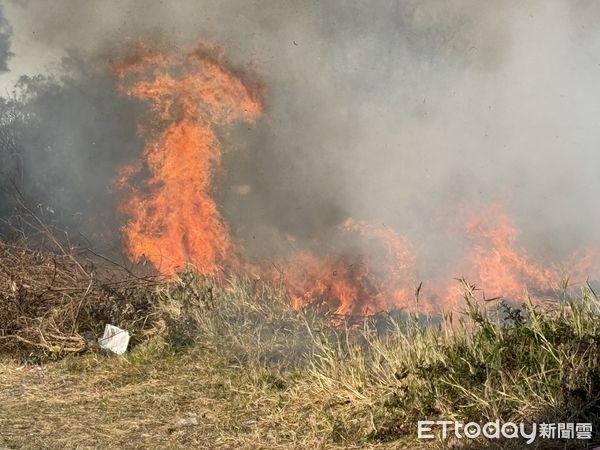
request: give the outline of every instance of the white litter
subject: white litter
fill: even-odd
[[[101,348],[112,352],[118,355],[121,355],[125,353],[127,349],[130,337],[129,333],[127,331],[113,325],[106,324],[103,337],[98,340]]]
[[[178,424],[180,426],[193,426],[198,425],[198,419],[197,415],[192,415],[188,417],[180,420],[179,419]]]

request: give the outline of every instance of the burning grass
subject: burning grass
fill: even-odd
[[[389,448],[426,446],[414,440],[417,419],[442,419],[483,422],[495,419],[530,422],[593,422],[597,431],[600,403],[600,304],[591,287],[584,287],[579,297],[544,309],[527,303],[519,307],[502,303],[489,310],[490,303],[477,303],[473,287],[465,284],[465,313],[435,320],[414,315],[388,314],[367,318],[358,326],[332,325],[332,318],[310,308],[294,310],[283,287],[267,286],[243,278],[224,282],[186,272],[170,283],[116,284],[108,288],[97,278],[87,278],[74,261],[24,251],[0,272],[21,287],[2,293],[2,327],[7,316],[13,333],[39,346],[16,339],[3,338],[2,351],[20,348],[46,357],[65,356],[61,361],[38,365],[12,358],[0,363],[0,445],[21,448]],[[66,339],[49,340],[57,329],[64,336],[81,336],[83,328],[99,332],[107,320],[134,331],[136,345],[123,357],[110,356],[94,350],[77,354],[52,349]],[[501,448],[521,448],[521,443],[495,443]],[[427,442],[428,448],[447,448],[448,443]],[[14,313],[17,298],[24,302],[20,314]],[[561,443],[553,442],[547,448],[564,448]],[[127,312],[127,305],[146,305]],[[13,255],[14,249],[5,246],[2,251]],[[70,284],[81,288],[64,291]]]

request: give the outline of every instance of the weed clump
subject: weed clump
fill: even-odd
[[[433,318],[399,311],[359,319],[334,317],[309,306],[302,310],[292,309],[285,289],[237,276],[227,280],[204,277],[189,269],[170,281],[124,278],[110,281],[77,266],[73,260],[2,246],[0,256],[11,263],[0,266],[0,353],[14,356],[26,353],[34,364],[66,356],[40,385],[32,376],[26,381],[36,386],[35,395],[25,403],[9,393],[21,390],[25,379],[16,368],[5,364],[0,401],[11,415],[0,415],[0,426],[13,444],[26,447],[15,430],[29,422],[33,405],[59,420],[76,414],[78,420],[62,424],[67,428],[82,421],[92,424],[111,414],[143,442],[168,446],[174,434],[199,447],[208,447],[218,439],[231,447],[250,448],[259,441],[269,448],[399,448],[426,445],[415,440],[418,420],[447,420],[483,423],[496,420],[527,423],[590,422],[596,431],[600,425],[600,302],[589,285],[576,296],[549,304],[486,302],[475,299],[473,286],[465,286],[464,311]],[[114,358],[94,352],[84,333],[99,333],[107,321],[133,332],[132,349],[122,357]],[[93,430],[73,430],[69,447],[125,442],[117,431],[108,428],[95,435]],[[181,416],[183,410],[200,416],[199,425],[181,430],[168,418]],[[37,428],[36,442],[60,441],[51,428]],[[496,442],[498,448],[519,448],[520,442]],[[427,446],[447,448],[450,442],[428,441]],[[549,448],[565,444],[547,441]],[[103,403],[100,409],[93,408],[99,398]],[[46,388],[55,385],[61,395]],[[478,440],[478,449],[487,444]]]
[[[144,341],[155,329],[157,314],[155,307],[157,298],[156,289],[160,284],[158,279],[151,277],[137,277],[122,268],[111,266],[96,267],[89,261],[83,262],[70,254],[38,251],[0,241],[0,354],[38,360],[58,359],[69,353],[81,353],[94,347],[106,324],[110,323],[127,329],[132,335],[133,345]]]

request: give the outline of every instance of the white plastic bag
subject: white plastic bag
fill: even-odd
[[[112,352],[118,355],[121,355],[125,353],[127,349],[130,337],[129,333],[127,331],[113,325],[106,324],[103,337],[98,340],[101,348]]]

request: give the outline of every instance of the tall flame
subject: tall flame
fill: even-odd
[[[139,129],[146,140],[144,163],[125,167],[118,177],[117,184],[125,194],[119,208],[120,213],[129,218],[123,229],[126,252],[133,261],[146,257],[161,272],[170,275],[183,268],[190,261],[203,273],[215,273],[219,266],[234,256],[228,230],[211,195],[212,170],[221,160],[221,145],[215,133],[215,127],[232,123],[237,120],[254,120],[261,114],[262,106],[254,92],[224,66],[216,49],[201,47],[188,54],[177,57],[141,47],[135,57],[114,66],[124,92],[147,103],[155,115],[154,120]],[[136,182],[137,178],[145,175],[146,179],[141,183]]]

